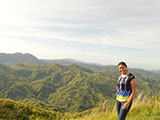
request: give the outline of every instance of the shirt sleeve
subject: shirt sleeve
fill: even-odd
[[[130,76],[130,80],[131,82],[134,78],[135,80],[135,77],[132,73]]]

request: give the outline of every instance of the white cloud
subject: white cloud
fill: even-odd
[[[56,43],[57,40],[71,44],[82,44],[81,48],[76,48],[72,47],[66,51],[61,50],[61,46],[53,48],[56,52],[60,51],[60,56],[67,55],[77,57],[78,55],[87,60],[91,60],[97,56],[102,56],[100,57],[96,57],[96,61],[105,63],[105,59],[110,58],[110,62],[115,61],[119,59],[125,59],[131,61],[135,61],[143,55],[143,58],[147,58],[147,52],[149,52],[150,58],[144,62],[149,63],[153,60],[158,64],[159,56],[154,54],[157,54],[160,49],[160,37],[159,33],[160,29],[160,21],[159,23],[160,15],[159,9],[160,4],[159,0],[100,0],[32,0],[4,0],[0,2],[0,39],[6,41],[0,45],[0,52],[4,51],[11,51],[9,52],[17,51],[32,52],[40,57],[41,55],[51,57],[49,51],[53,51],[52,44],[48,44],[49,43]],[[86,55],[81,51],[84,43],[91,46],[96,46],[101,49],[95,54],[92,49],[88,49],[88,54]],[[132,56],[130,56],[129,52],[125,51],[127,48],[132,50]],[[127,57],[121,57],[121,52],[127,54]],[[138,50],[148,50],[143,53]],[[118,47],[125,49],[125,50],[119,49],[117,52]],[[26,45],[30,45],[29,47],[25,47]],[[65,54],[68,50],[69,54]],[[75,53],[70,51],[77,51]],[[12,45],[8,45],[9,42]],[[137,55],[138,52],[141,55]],[[47,42],[47,41],[53,41],[51,42]],[[35,51],[35,46],[37,48]],[[133,58],[137,56],[138,58]],[[115,46],[117,49],[115,50]]]

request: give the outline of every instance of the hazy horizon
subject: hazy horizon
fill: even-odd
[[[118,62],[123,61],[127,62],[128,66],[134,68],[139,68],[153,70],[160,70],[160,57],[159,53],[160,49],[160,33],[159,35],[160,27],[160,1],[156,0],[128,0],[130,1],[124,0],[86,0],[40,0],[7,0],[3,1],[0,1],[0,41],[1,39],[0,50],[1,53],[14,53],[18,52],[25,53],[30,53],[40,59],[59,59],[70,58],[91,63],[96,63],[106,65],[109,63],[116,66]]]
[[[9,55],[19,53],[24,55],[25,54],[30,54],[37,58],[37,59],[42,60],[70,60],[74,62],[78,62],[82,63],[93,64],[103,66],[108,66],[112,65],[113,66],[117,66],[118,62],[117,64],[112,64],[108,63],[104,64],[94,62],[86,61],[78,59],[72,58],[53,58],[55,59],[49,58],[50,59],[44,58],[39,58],[31,53],[24,53],[20,52],[17,52],[13,53],[0,53],[1,54],[8,54]],[[160,70],[160,69],[154,69],[139,67],[135,67],[131,65],[131,66],[127,63],[129,62],[123,61],[125,62],[126,62],[126,63],[128,67],[128,68],[132,69],[136,69],[151,70]],[[119,62],[121,62],[120,60]]]

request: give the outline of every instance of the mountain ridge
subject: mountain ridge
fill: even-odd
[[[29,53],[24,53],[24,54],[19,52],[17,53],[10,54],[8,53],[0,53],[0,64],[10,65],[19,64],[29,63],[42,65],[46,65],[57,64],[63,66],[69,66],[73,64],[77,64],[79,66],[87,68],[95,72],[98,72],[107,70],[112,69],[110,70],[117,69],[117,66],[115,65],[103,65],[96,63],[92,63],[84,62],[80,60],[76,60],[71,58],[61,59],[39,59],[33,55]],[[159,74],[160,72],[160,70],[145,70],[148,71],[153,72],[157,74]],[[134,69],[139,69],[137,68],[131,68]],[[143,71],[143,68],[139,68],[142,69]]]

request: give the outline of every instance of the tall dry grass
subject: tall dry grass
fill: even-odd
[[[140,93],[133,101],[132,107],[131,108],[127,116],[126,120],[160,120],[160,100],[159,96],[155,96],[151,97],[148,96],[143,94],[144,93]],[[90,113],[85,115],[82,115],[82,117],[76,118],[73,119],[76,120],[117,120],[116,103],[112,101],[107,101],[107,100],[103,102],[99,107],[92,109]]]

